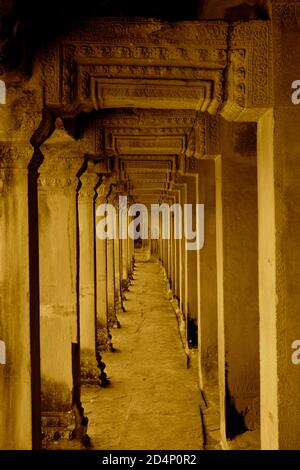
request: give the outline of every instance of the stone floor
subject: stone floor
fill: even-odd
[[[88,431],[93,447],[100,450],[120,449],[125,450],[143,449],[148,450],[189,450],[202,449],[203,438],[200,411],[200,399],[197,381],[197,370],[193,367],[186,369],[187,359],[180,340],[175,314],[168,299],[163,273],[157,260],[142,261],[142,257],[138,255],[133,281],[125,303],[126,312],[120,314],[121,329],[113,331],[113,342],[116,352],[102,354],[107,366],[107,371],[111,382],[108,388],[102,389],[92,386],[83,387],[82,398],[86,416],[90,419]]]

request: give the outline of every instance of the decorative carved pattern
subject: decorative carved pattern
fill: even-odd
[[[41,189],[53,189],[57,188],[58,189],[71,187],[70,188],[76,189],[78,185],[78,181],[77,178],[58,177],[54,176],[50,176],[46,177],[44,176],[40,176],[38,180],[38,184]]]
[[[41,416],[42,434],[42,439],[45,441],[50,441],[62,439],[72,439],[76,423],[75,422],[75,417],[73,411],[59,412],[47,412],[43,411]]]
[[[105,19],[105,21],[85,21],[79,29],[65,34],[60,38],[59,62],[57,50],[49,48],[42,58],[47,104],[63,105],[88,110],[106,105],[103,93],[109,96],[129,98],[140,97],[162,98],[166,97],[180,99],[183,104],[186,99],[193,100],[192,109],[196,107],[199,99],[197,91],[190,85],[183,90],[178,86],[174,88],[170,79],[195,80],[204,85],[206,105],[210,112],[215,112],[222,99],[222,75],[227,63],[227,38],[228,24],[219,22],[211,23],[188,22],[170,25],[159,21],[144,21],[123,19],[121,23],[112,19]],[[125,86],[120,88],[109,85],[109,91],[103,86],[100,77],[109,78],[123,77],[128,80],[135,78],[165,78],[172,87],[172,92],[161,91],[158,86],[156,92],[150,87],[142,87],[136,91]],[[60,77],[59,92],[57,88],[57,77]],[[213,101],[213,105],[209,106],[209,101]]]
[[[224,22],[186,22],[170,24],[159,21],[133,19],[106,19],[104,20],[84,20],[79,28],[60,37],[60,63],[55,48],[43,56],[44,71],[46,83],[46,103],[66,107],[67,111],[76,112],[81,109],[88,111],[101,108],[126,107],[150,107],[178,109],[188,108],[216,114],[223,102],[224,78],[224,71],[229,61],[226,77],[226,102],[221,112],[227,119],[248,120],[257,119],[267,107],[272,106],[271,35],[271,22],[258,20],[233,23],[230,27]],[[292,18],[296,17],[296,6],[292,5]],[[55,90],[60,76],[59,92]],[[296,20],[289,19],[294,26]]]
[[[154,154],[165,155],[178,154],[184,152],[185,148],[185,136],[176,135],[170,137],[165,135],[161,136],[155,136],[155,138],[149,136],[139,135],[134,137],[126,136],[110,136],[109,142],[111,145],[110,150],[114,155],[143,154]]]
[[[133,128],[127,127],[115,127],[113,128],[106,128],[106,135],[105,139],[108,139],[110,135],[124,135],[129,136],[142,134],[147,136],[152,135],[152,136],[179,135],[187,135],[192,127],[182,127],[184,128],[176,127],[131,127]],[[162,125],[158,118],[157,126],[161,126]]]
[[[227,85],[227,102],[224,107],[222,113],[227,120],[257,120],[266,109],[272,105],[272,73],[271,66],[272,60],[271,55],[272,51],[271,34],[271,22],[267,21],[251,21],[233,24],[230,36],[229,51],[229,61]]]
[[[95,188],[99,180],[99,178],[96,173],[84,173],[80,178],[81,186],[78,195],[79,201],[86,202],[90,203],[93,198],[95,198],[96,194]]]
[[[206,115],[205,122],[205,139],[206,143],[205,146],[206,147],[205,154],[207,156],[214,156],[220,154],[221,150],[220,133],[220,116],[214,116]]]
[[[62,58],[63,56],[62,65],[62,103],[70,104],[74,98],[75,86],[75,74],[76,72],[75,67],[76,67],[74,59],[75,52],[76,48],[75,45],[68,45],[63,48]]]
[[[44,80],[45,98],[48,104],[60,103],[59,90],[59,70],[58,49],[54,46],[51,48],[44,50],[41,58],[42,68]]]
[[[235,103],[240,106],[244,108],[246,101],[246,72],[245,68],[246,60],[246,50],[242,49],[237,49],[229,52],[229,58],[232,69],[233,81],[232,87],[233,89],[233,98]]]
[[[82,153],[77,148],[77,154],[74,148],[76,148],[76,144],[71,145],[61,144],[61,146],[57,144],[53,145],[45,144],[41,148],[42,152],[45,156],[45,158],[39,169],[39,175],[38,184],[40,188],[46,190],[61,189],[65,189],[69,188],[75,190],[78,185],[78,179],[76,176],[83,163]]]
[[[27,143],[4,142],[0,142],[0,168],[11,168],[26,169],[33,155],[33,148]]]
[[[121,129],[119,128],[127,129],[141,127],[145,130],[148,126],[156,129],[174,127],[191,127],[195,121],[196,113],[190,110],[173,110],[171,114],[168,110],[157,110],[151,109],[151,111],[144,110],[135,111],[134,114],[128,114],[110,111],[108,115],[104,114],[102,118],[95,125],[107,127]]]
[[[157,65],[166,61],[171,62],[177,62],[189,64],[195,62],[201,67],[209,65],[210,68],[225,66],[227,58],[226,49],[197,49],[190,47],[170,47],[140,46],[118,46],[96,45],[90,44],[88,45],[81,45],[77,48],[76,55],[78,61],[85,59],[113,61],[118,60],[122,60],[122,65],[130,60],[140,64],[144,62],[148,64],[153,60]],[[118,64],[113,67],[117,68]]]
[[[205,118],[203,114],[199,116],[195,124],[195,150],[194,157],[197,158],[201,158],[206,152],[206,144],[205,123]]]
[[[197,100],[199,97],[199,88],[189,89],[171,89],[159,88],[154,86],[150,87],[137,89],[133,87],[124,89],[123,87],[116,87],[109,90],[107,94],[111,96],[122,97],[135,97],[158,98],[178,98],[193,99]]]

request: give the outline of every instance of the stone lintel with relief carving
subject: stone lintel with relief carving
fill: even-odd
[[[222,108],[222,113],[226,119],[252,120],[272,104],[271,42],[271,22],[256,20],[229,24],[224,22],[180,22],[173,25],[157,20],[107,19],[103,20],[84,20],[78,29],[61,36],[54,45],[43,51],[41,58],[43,66],[47,106],[60,109],[66,113],[74,113],[96,109],[120,107],[135,107],[167,109],[185,109],[208,112],[215,115]]]

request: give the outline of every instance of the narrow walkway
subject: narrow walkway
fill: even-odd
[[[113,342],[116,352],[103,354],[111,384],[108,388],[100,390],[90,386],[83,389],[82,401],[89,420],[88,432],[95,449],[111,449],[132,450],[136,449],[155,450],[194,450],[202,448],[202,430],[199,406],[199,396],[196,370],[186,368],[186,358],[179,336],[175,314],[166,295],[166,288],[160,264],[154,259],[147,262],[138,262],[135,269],[134,280],[127,295],[125,304],[126,312],[120,315],[121,330],[113,330]]]

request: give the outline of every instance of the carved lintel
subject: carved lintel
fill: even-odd
[[[171,26],[165,22],[151,20],[142,22],[138,19],[132,20],[124,18],[120,21],[106,18],[105,20],[87,20],[82,22],[81,26],[71,32],[64,33],[55,44],[49,45],[47,50],[43,51],[39,59],[42,64],[45,95],[45,101],[48,107],[72,114],[93,109],[120,107],[144,107],[172,109],[195,109],[215,113],[220,106],[222,99],[222,87],[223,73],[227,63],[227,42],[228,24],[224,22],[190,22],[176,23]]]

